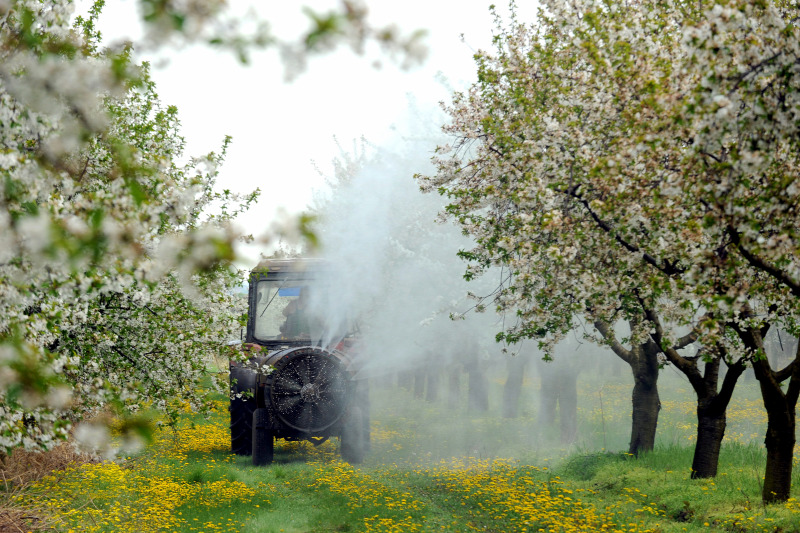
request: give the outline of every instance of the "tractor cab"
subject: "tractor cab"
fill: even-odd
[[[249,309],[246,342],[263,346],[269,349],[314,343],[336,341],[338,347],[351,345],[356,335],[356,329],[351,321],[341,316],[333,316],[330,310],[334,307],[331,302],[330,270],[324,261],[309,259],[280,259],[264,261],[251,273],[249,291]]]
[[[324,261],[305,259],[266,260],[251,272],[248,297],[248,318],[245,342],[248,358],[247,362],[232,360],[230,366],[231,451],[235,454],[252,455],[255,466],[269,464],[273,460],[274,440],[306,440],[318,445],[331,437],[339,437],[341,456],[350,463],[360,463],[370,445],[368,381],[358,378],[355,349],[356,331],[351,322],[334,304],[335,292],[330,280],[330,269]]]

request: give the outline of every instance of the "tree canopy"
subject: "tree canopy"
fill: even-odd
[[[237,283],[237,273],[230,266],[235,235],[226,223],[255,198],[255,193],[241,198],[214,190],[215,177],[225,151],[180,163],[183,148],[176,108],[160,104],[147,66],[132,63],[130,49],[99,51],[95,22],[99,4],[88,19],[80,19],[72,26],[70,2],[16,2],[3,14],[0,107],[2,111],[2,170],[0,279],[2,283],[0,342],[2,353],[0,452],[17,447],[49,447],[85,415],[114,404],[133,412],[146,406],[174,410],[181,400],[202,401],[195,389],[205,372],[208,355],[222,344],[236,322],[229,287]],[[222,209],[208,211],[212,203],[222,204]]]
[[[506,339],[540,338],[546,350],[581,317],[609,322],[636,319],[630,342],[640,343],[651,337],[666,351],[678,338],[666,324],[692,326],[701,341],[731,362],[738,355],[752,360],[761,381],[776,392],[798,363],[776,372],[765,363],[760,338],[769,326],[780,326],[795,333],[798,307],[798,195],[797,178],[800,70],[796,8],[782,2],[689,2],[576,0],[543,2],[536,24],[523,24],[513,17],[506,28],[498,18],[495,53],[477,53],[478,80],[468,92],[456,94],[449,111],[452,144],[438,148],[436,175],[419,178],[424,190],[437,190],[451,199],[445,212],[476,238],[477,246],[461,253],[470,263],[468,276],[478,275],[490,265],[507,265],[511,273],[496,301],[499,308],[517,315],[517,321],[500,335]],[[793,380],[784,399],[794,408],[800,383]]]
[[[796,119],[796,30],[788,12],[771,3],[636,2],[622,6],[614,2],[545,2],[537,24],[525,25],[515,20],[496,34],[497,54],[478,53],[478,81],[467,94],[457,94],[450,109],[453,144],[439,148],[437,175],[420,180],[426,190],[438,189],[452,200],[447,212],[478,238],[479,247],[463,252],[475,274],[491,263],[508,264],[515,272],[498,303],[517,311],[522,321],[506,334],[531,336],[537,323],[552,334],[569,323],[571,314],[589,311],[603,315],[624,307],[633,295],[652,305],[666,306],[665,295],[695,316],[699,309],[712,310],[721,320],[740,316],[746,307],[756,305],[790,316],[796,308],[797,254]]]

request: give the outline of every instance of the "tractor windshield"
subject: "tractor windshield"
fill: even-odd
[[[253,335],[256,340],[267,342],[272,341],[294,341],[334,343],[354,338],[357,325],[339,310],[333,312],[332,302],[328,300],[330,291],[326,284],[308,279],[268,279],[257,281],[254,305]]]
[[[266,280],[258,282],[255,310],[255,338],[262,340],[307,340],[319,337],[321,325],[319,320],[315,319],[310,307],[309,296],[309,287],[297,281],[279,280]]]

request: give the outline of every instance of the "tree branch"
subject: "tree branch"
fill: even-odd
[[[732,396],[737,381],[746,368],[745,360],[741,358],[734,363],[728,364],[726,354],[726,349],[722,346],[718,346],[719,354],[719,358],[723,360],[727,366],[728,370],[725,375],[723,382],[715,401],[724,402],[720,405],[728,405]]]
[[[774,372],[776,380],[780,383],[784,381],[792,376],[795,368],[800,364],[797,359],[795,359],[785,367],[782,369]]]
[[[800,297],[800,283],[792,279],[786,272],[771,264],[745,248],[741,235],[730,223],[726,229],[733,243],[750,265],[768,274],[787,287],[795,297]]]
[[[684,357],[679,354],[674,346],[665,345],[664,338],[664,331],[656,312],[646,307],[642,301],[640,300],[646,318],[654,327],[654,331],[651,336],[670,362],[676,366],[686,376],[697,393],[705,393],[705,382],[697,366],[697,359],[689,359]]]
[[[633,365],[633,357],[632,353],[620,344],[609,324],[604,321],[598,320],[594,322],[595,328],[599,331],[615,354],[619,356],[624,361],[630,365]]]
[[[788,388],[787,387],[786,399],[790,406],[795,407],[800,395],[800,341],[798,344],[794,361],[784,369],[792,368],[791,377]]]
[[[555,189],[556,191],[571,197],[580,203],[587,211],[598,227],[611,236],[622,246],[629,252],[641,255],[644,262],[654,267],[669,277],[684,273],[686,269],[682,268],[677,265],[677,260],[671,263],[665,259],[662,266],[656,258],[646,252],[642,252],[640,248],[622,238],[614,229],[610,224],[600,218],[591,208],[588,201],[582,195],[577,192],[579,186],[574,186],[563,190]]]
[[[673,345],[673,349],[678,350],[682,349],[694,343],[698,339],[699,333],[695,327],[692,331],[682,337]]]
[[[763,342],[759,328],[750,327],[743,329],[736,323],[734,322],[729,325],[737,334],[744,344],[744,346],[756,356],[759,352],[764,353]],[[772,369],[768,360],[766,357],[752,358],[752,366],[757,378],[762,384],[762,390],[766,381],[771,389],[780,391],[780,384],[777,380],[776,372]]]

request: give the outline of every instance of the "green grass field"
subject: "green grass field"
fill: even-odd
[[[755,381],[742,381],[730,409],[728,432],[717,479],[690,481],[694,419],[694,396],[685,381],[666,370],[660,382],[662,405],[657,450],[636,459],[626,454],[629,429],[631,385],[626,374],[615,376],[588,373],[579,380],[579,434],[576,443],[565,448],[557,443],[558,428],[540,428],[536,420],[539,377],[535,374],[525,382],[519,419],[500,418],[499,400],[504,379],[501,372],[491,378],[490,412],[477,414],[424,401],[384,380],[372,384],[372,449],[365,463],[355,468],[339,460],[336,439],[315,447],[307,443],[278,442],[274,464],[264,468],[252,467],[248,458],[229,455],[226,402],[222,397],[216,414],[208,420],[186,413],[176,434],[166,429],[139,455],[112,463],[88,464],[55,473],[17,496],[17,505],[36,505],[52,514],[57,531],[148,532],[152,531],[341,532],[487,531],[492,532],[553,531],[778,531],[800,531],[800,501],[763,507],[759,495],[764,463],[762,441],[766,421]],[[795,469],[793,494],[800,492],[800,476]]]

